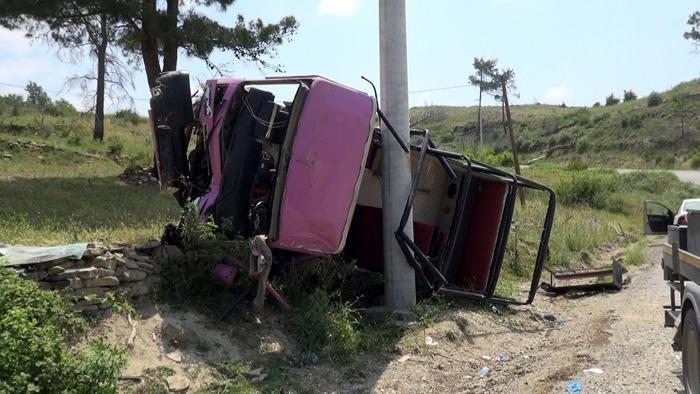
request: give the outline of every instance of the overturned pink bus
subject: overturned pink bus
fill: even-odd
[[[393,131],[372,96],[318,76],[294,76],[249,80],[238,78],[213,79],[206,82],[203,95],[193,111],[188,74],[172,71],[160,77],[151,100],[151,116],[158,174],[162,187],[176,187],[179,202],[195,201],[203,219],[211,217],[232,236],[267,235],[271,248],[281,255],[333,255],[342,252],[346,258],[356,260],[358,267],[382,272],[382,199],[381,195],[382,155],[379,123],[383,122]],[[530,180],[472,160],[460,154],[437,149],[426,130],[412,130],[414,144],[400,143],[411,156],[413,183],[401,225],[395,231],[397,241],[415,270],[420,285],[432,291],[495,302],[530,303],[538,286],[554,216],[555,196],[551,189]],[[495,290],[501,269],[519,187],[547,192],[547,208],[542,221],[534,271],[526,300],[518,300],[497,296]],[[279,101],[273,92],[281,88],[294,91],[290,101]],[[406,236],[405,228],[413,225],[413,240]],[[408,212],[413,209],[413,223],[408,223]]]

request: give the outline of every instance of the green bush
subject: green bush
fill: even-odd
[[[140,123],[142,119],[139,114],[134,111],[130,109],[124,109],[116,112],[114,115],[115,118],[128,122],[134,125],[136,125]]]
[[[643,122],[643,118],[638,114],[630,114],[628,115],[623,117],[621,121],[621,127],[624,128],[628,128],[637,129],[641,128]]]
[[[663,101],[662,95],[656,92],[651,92],[647,98],[647,106],[650,107],[654,107],[660,105]]]
[[[124,146],[122,142],[118,139],[114,138],[110,138],[108,144],[108,154],[111,156],[121,156]]]
[[[605,106],[612,106],[618,104],[620,101],[620,99],[616,97],[615,97],[613,93],[610,94],[610,95],[606,97],[605,104]]]
[[[602,174],[587,172],[580,172],[574,174],[567,180],[560,182],[556,189],[558,197],[562,204],[572,206],[579,205],[588,206],[595,209],[605,209],[607,201],[613,190],[614,179],[614,175]]]
[[[633,101],[637,99],[637,95],[634,91],[630,90],[625,90],[623,96],[624,103],[625,102]]]
[[[589,167],[579,159],[577,158],[567,164],[566,169],[569,171],[581,171],[585,170]]]
[[[360,340],[360,335],[357,330],[358,326],[357,316],[351,306],[336,299],[321,289],[317,289],[312,293],[305,297],[302,303],[304,307],[297,309],[290,319],[291,328],[302,352],[313,352],[341,358],[357,350]]]
[[[453,133],[447,132],[449,133],[442,134],[439,138],[440,142],[445,144],[453,142],[455,140],[455,136],[454,133]]]
[[[117,379],[126,360],[125,352],[99,341],[94,341],[82,348],[72,351],[67,344],[84,328],[84,321],[77,317],[70,306],[55,292],[38,289],[36,283],[18,278],[11,269],[0,268],[0,350],[0,392],[15,393],[45,392],[100,393],[115,393]]]

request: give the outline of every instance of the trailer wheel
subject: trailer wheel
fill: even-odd
[[[686,393],[691,394],[700,394],[700,331],[697,324],[696,312],[691,308],[684,316],[682,336],[682,351],[683,373],[683,379]]]

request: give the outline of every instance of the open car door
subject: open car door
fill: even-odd
[[[669,208],[662,204],[654,201],[646,200],[644,203],[644,234],[649,235],[666,234],[668,226],[673,224],[674,216],[673,212]]]

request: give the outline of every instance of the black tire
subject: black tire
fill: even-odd
[[[687,394],[700,394],[700,331],[697,322],[696,312],[691,309],[686,312],[683,320],[682,343],[683,378],[685,389]]]

